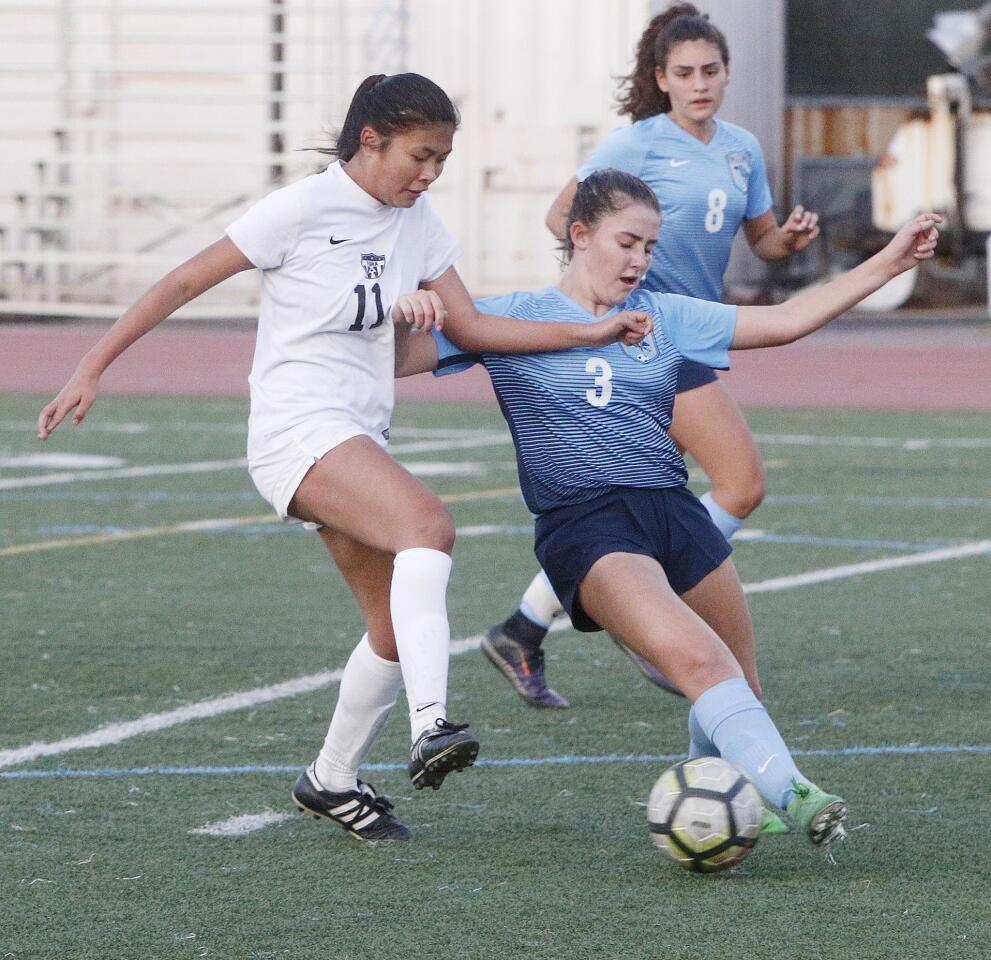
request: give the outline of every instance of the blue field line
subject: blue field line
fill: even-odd
[[[837,496],[815,495],[778,495],[770,494],[761,502],[765,505],[821,505],[838,502],[876,507],[940,509],[963,508],[991,509],[991,498],[983,497],[950,497],[841,495]]]
[[[77,778],[116,778],[167,775],[200,776],[269,773],[296,773],[307,765],[305,761],[294,765],[191,766],[177,767],[104,768],[88,770],[62,768],[50,770],[0,771],[0,779],[11,780]],[[549,757],[520,757],[477,760],[477,767],[527,767],[638,763],[673,763],[685,758],[684,754],[613,754],[598,756],[576,755]],[[851,757],[893,755],[924,755],[991,754],[991,744],[929,745],[910,744],[899,746],[862,746],[791,751],[794,757]],[[381,772],[406,771],[406,763],[374,763],[363,765],[362,770]]]

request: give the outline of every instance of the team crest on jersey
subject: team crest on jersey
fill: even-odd
[[[372,253],[366,253],[361,255],[361,261],[364,272],[367,279],[375,279],[381,277],[384,272],[386,260],[385,256]]]
[[[657,357],[658,352],[654,338],[653,333],[651,333],[638,343],[632,345],[622,344],[623,348],[627,355],[641,363],[648,363]]]
[[[726,159],[733,182],[742,193],[748,193],[749,178],[752,171],[752,164],[749,155],[743,151],[727,153]]]

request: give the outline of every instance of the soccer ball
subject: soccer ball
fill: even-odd
[[[739,863],[756,842],[762,822],[763,802],[755,786],[737,767],[718,757],[703,757],[683,761],[669,768],[659,777],[651,791],[648,804],[648,821],[654,844],[687,870],[706,873],[727,870]]]

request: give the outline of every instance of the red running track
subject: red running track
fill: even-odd
[[[733,353],[733,369],[723,376],[738,401],[745,407],[867,408],[872,409],[984,411],[991,409],[991,322],[918,326],[889,321],[871,323],[859,328],[850,320],[787,347]],[[190,327],[174,324],[157,329],[130,348],[106,373],[101,386],[104,393],[163,395],[245,396],[254,340],[253,330]],[[0,323],[0,392],[55,394],[71,373],[78,359],[103,331],[100,324],[54,323]],[[495,401],[487,375],[478,367],[468,373],[437,378],[427,375],[401,381],[397,386],[397,399],[478,402]]]

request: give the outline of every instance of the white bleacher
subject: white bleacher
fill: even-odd
[[[149,0],[0,0],[0,315],[113,316],[167,269],[214,240],[243,208],[275,187],[324,166],[327,159],[304,148],[325,144],[341,122],[355,87],[366,74],[412,69],[430,76],[452,94],[465,118],[448,171],[432,192],[435,205],[465,249],[460,268],[477,294],[551,283],[556,270],[543,220],[547,207],[591,144],[617,123],[609,77],[625,71],[650,5],[647,0],[500,0],[200,0],[175,6]],[[254,317],[258,278],[247,273],[207,293],[187,315]]]

